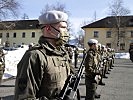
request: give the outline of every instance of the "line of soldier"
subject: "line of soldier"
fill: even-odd
[[[83,57],[85,57],[86,52],[88,57],[87,56],[85,63],[86,71],[85,69],[86,82],[85,80],[86,88],[86,100],[94,100],[96,98],[100,98],[101,95],[96,92],[96,90],[98,86],[99,85],[103,85],[104,87],[105,83],[103,82],[103,78],[108,78],[107,75],[108,74],[110,73],[111,69],[113,69],[114,65],[112,64],[114,64],[115,54],[115,50],[99,43],[98,42],[96,39],[90,39],[88,42],[88,46],[90,47],[88,51],[84,47],[83,53]],[[66,49],[71,57],[72,59],[72,51],[71,47],[67,47],[67,49]],[[77,60],[75,63],[76,58],[74,61],[74,66],[75,64],[76,62],[77,64]],[[94,46],[97,48],[92,48]],[[92,53],[92,57],[90,56]],[[91,69],[92,67],[92,71]],[[92,59],[94,60],[91,60]],[[91,64],[93,65],[90,65]]]
[[[66,46],[65,44],[65,48],[68,53],[70,58],[73,63],[74,63],[74,67],[77,68],[79,67],[77,67],[78,61],[79,52],[77,51],[79,51],[77,47],[76,46],[67,44]],[[72,60],[73,60],[74,61],[72,61]]]
[[[104,81],[103,83],[103,78],[109,78],[105,75],[110,73],[108,72],[111,71],[111,70],[114,65],[113,66],[114,62],[115,54],[114,49],[108,48],[103,45],[102,45],[95,39],[89,39],[88,43],[89,49],[86,53],[87,53],[87,57],[85,61],[85,76],[86,92],[86,96],[85,100],[95,100],[95,98],[100,98],[101,95],[96,92],[98,85],[105,85]]]

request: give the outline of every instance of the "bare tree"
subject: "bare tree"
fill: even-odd
[[[20,3],[15,0],[0,0],[0,17],[1,23],[0,24],[0,28],[7,30],[11,30],[14,26],[15,28],[15,23],[2,21],[3,20],[7,18],[14,17],[18,17],[18,13],[20,6],[21,8]]]
[[[0,0],[0,21],[1,19],[0,27],[1,29],[5,29],[6,31],[11,30],[14,26],[15,28],[15,23],[2,21],[3,20],[4,20],[11,17],[18,17],[19,12],[18,14],[18,12],[20,7],[19,1],[18,3],[16,0]],[[8,36],[7,39],[6,44],[9,44],[6,46],[9,46],[10,42],[8,40]]]
[[[124,35],[127,33],[125,33],[126,23],[125,24],[126,20],[121,17],[128,15],[129,13],[130,15],[130,10],[128,8],[124,7],[124,5],[123,0],[114,0],[110,6],[109,5],[109,10],[111,11],[109,11],[111,16],[115,18],[113,19],[116,20],[113,22],[109,22],[112,24],[115,24],[114,23],[115,21],[115,23],[116,24],[112,26],[114,27],[117,39],[117,45],[116,45],[118,48],[119,50],[120,42],[120,38],[123,37],[124,39]]]
[[[15,0],[0,0],[0,18],[1,20],[7,18],[11,16],[16,16],[14,17],[18,16],[18,11],[20,6],[19,2],[18,2]]]
[[[70,14],[69,11],[66,10],[65,4],[62,4],[58,2],[54,5],[53,3],[52,5],[46,4],[44,8],[43,10],[42,8],[41,14],[45,13],[46,11],[53,10],[57,10],[65,12],[68,14]]]
[[[24,13],[22,17],[22,19],[25,19],[23,20],[28,19],[29,19],[28,15],[25,13]]]

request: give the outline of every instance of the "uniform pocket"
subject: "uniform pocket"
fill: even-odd
[[[60,72],[55,72],[57,73],[51,73],[51,74],[50,78],[52,83],[59,82],[61,81],[61,77]]]

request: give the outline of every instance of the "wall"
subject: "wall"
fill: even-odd
[[[88,49],[89,49],[89,48],[87,44],[88,40],[92,38],[97,39],[102,45],[106,45],[106,43],[111,43],[112,48],[115,48],[113,49],[118,50],[117,44],[117,40],[116,31],[115,33],[112,29],[106,28],[84,28],[85,33],[84,42],[84,47]],[[120,40],[120,43],[125,43],[125,50],[120,50],[118,51],[124,52],[128,52],[130,41],[133,40],[133,37],[131,37],[131,32],[133,29],[132,27],[128,28],[126,30],[126,37],[125,38]],[[112,37],[110,38],[106,38],[106,32],[110,30],[112,30]],[[98,38],[94,38],[94,31],[98,31],[99,33],[99,37]]]
[[[42,34],[40,29],[31,29],[27,30],[0,30],[0,33],[4,34],[3,35],[1,39],[1,44],[5,43],[7,40],[10,42],[10,46],[13,46],[13,43],[16,43],[16,45],[21,45],[23,43],[28,45],[28,44],[32,42],[33,43],[38,43],[38,40],[41,35]],[[35,32],[35,38],[32,38],[31,36],[32,32]],[[25,32],[26,33],[25,38],[22,38],[22,33]],[[6,37],[6,33],[9,33],[9,38]],[[16,33],[16,38],[13,37],[13,33]]]

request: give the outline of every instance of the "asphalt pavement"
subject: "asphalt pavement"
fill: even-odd
[[[111,69],[110,74],[107,74],[108,78],[105,79],[104,77],[103,81],[105,82],[105,86],[102,86],[98,85],[97,92],[97,93],[101,94],[101,98],[96,100],[133,100],[133,62],[127,59],[115,59],[115,63],[113,69]],[[15,82],[15,78],[10,78],[12,79],[4,80],[0,86],[0,100],[13,100],[14,92]],[[84,100],[85,98],[85,92],[86,92],[84,80],[84,74],[83,76],[79,86],[80,96],[81,94],[81,100]],[[79,63],[78,66],[80,63],[79,61]]]

